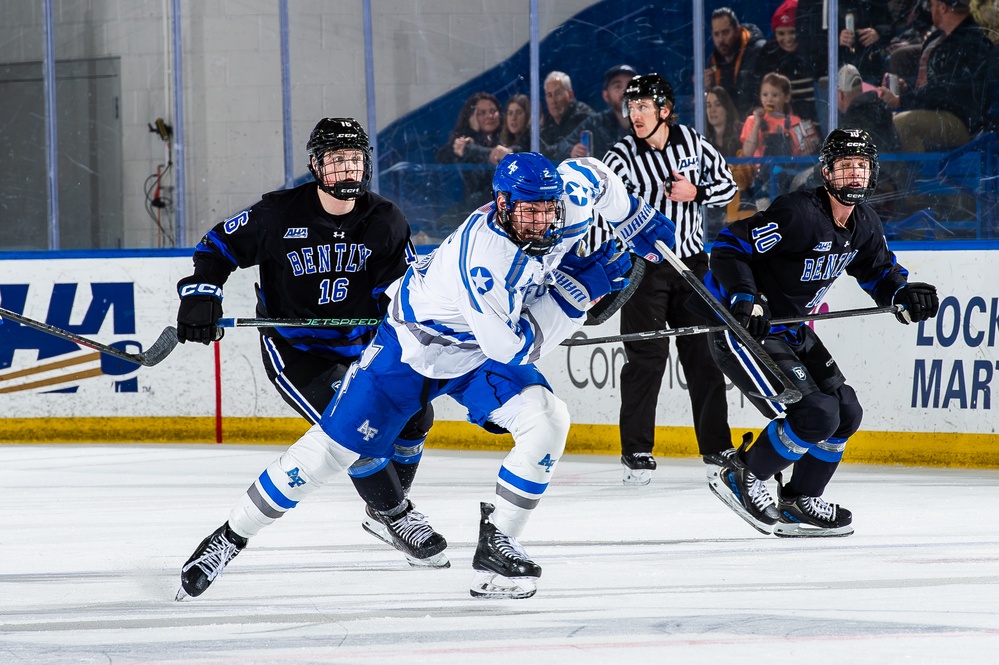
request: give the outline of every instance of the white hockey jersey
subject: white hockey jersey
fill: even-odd
[[[564,184],[565,232],[559,244],[543,257],[532,257],[523,252],[500,227],[493,203],[477,209],[432,253],[408,269],[406,274],[390,286],[387,292],[392,299],[388,323],[395,329],[402,348],[402,360],[423,376],[442,379],[453,378],[474,370],[488,359],[511,364],[531,364],[554,349],[581,326],[586,317],[570,318],[548,292],[552,270],[558,266],[564,254],[584,238],[596,212],[613,225],[632,215],[638,202],[628,193],[621,179],[597,159],[584,158],[567,160],[557,167]]]

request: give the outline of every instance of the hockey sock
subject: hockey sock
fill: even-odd
[[[313,492],[345,469],[358,458],[357,454],[344,448],[327,436],[319,426],[315,424],[294,444],[264,470],[232,508],[228,520],[230,527],[236,534],[246,538],[254,536],[263,528],[273,522]]]
[[[563,452],[570,423],[568,410],[564,403],[544,387],[530,386],[489,415],[490,421],[510,431],[516,444],[505,458],[496,485],[496,509],[491,518],[492,523],[503,533],[515,538],[519,536],[549,483],[555,465]]]
[[[758,438],[742,452],[742,458],[748,468],[757,478],[766,479],[789,466],[803,456],[812,445],[800,439],[791,429],[790,425],[783,418],[772,421],[760,434]]]
[[[398,509],[399,513],[406,506],[406,496],[395,468],[388,458],[362,458],[348,469],[348,474],[359,496],[374,510],[386,514],[391,514]]]
[[[790,480],[785,487],[784,496],[788,498],[794,498],[798,496],[820,497],[834,474],[842,457],[846,443],[845,439],[831,439],[818,444],[799,460],[795,463],[792,476]]]
[[[422,455],[425,436],[417,440],[409,440],[398,438],[395,444],[395,452],[390,462],[395,470],[401,484],[404,495],[408,496],[414,481],[415,477]]]

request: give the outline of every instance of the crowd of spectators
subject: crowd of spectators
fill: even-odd
[[[724,215],[731,222],[756,201],[768,199],[769,170],[759,167],[763,157],[815,155],[827,130],[817,107],[817,96],[839,106],[839,127],[860,127],[870,132],[882,154],[947,150],[960,146],[984,130],[999,129],[999,47],[999,11],[990,0],[840,0],[838,17],[839,71],[830,83],[822,0],[784,0],[772,14],[769,37],[753,23],[742,23],[731,7],[716,7],[711,14],[711,43],[704,78],[706,94],[706,138],[727,158],[741,194]],[[530,99],[521,93],[510,96],[502,106],[494,95],[481,91],[470,96],[438,157],[439,162],[483,166],[460,169],[464,199],[453,208],[464,212],[490,200],[491,168],[509,153],[531,149]],[[544,78],[544,102],[540,118],[540,151],[553,161],[590,155],[601,159],[609,148],[632,130],[622,107],[622,91],[638,72],[628,64],[619,64],[604,72],[602,97],[607,107],[599,113],[577,98],[567,73],[553,70]],[[893,186],[892,168],[887,169],[884,186]],[[462,221],[456,217],[443,225],[451,228]],[[811,184],[804,178],[795,179],[798,184]],[[792,184],[785,178],[781,190]],[[750,165],[743,157],[757,158]]]

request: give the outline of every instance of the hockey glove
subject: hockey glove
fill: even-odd
[[[571,318],[580,318],[595,301],[613,291],[619,290],[627,286],[629,279],[625,276],[631,266],[630,255],[617,247],[617,242],[608,241],[593,253],[586,256],[579,256],[575,249],[564,255],[560,263],[551,274],[553,285],[550,292],[563,311]],[[576,250],[581,246],[577,243]]]
[[[761,293],[755,296],[745,293],[735,293],[730,300],[730,310],[734,317],[750,334],[755,340],[760,340],[770,332],[770,325],[771,315],[765,295]]]
[[[178,312],[177,335],[180,342],[184,343],[188,341],[201,343],[206,345],[223,337],[224,331],[215,325],[222,314],[222,289],[217,285],[201,282],[199,277],[191,276],[178,281],[178,290],[181,300]]]
[[[901,304],[905,308],[900,312],[896,312],[895,316],[902,323],[907,325],[911,322],[919,322],[936,316],[939,306],[939,302],[936,289],[933,285],[917,282],[910,282],[899,288],[894,295],[892,304]]]
[[[674,223],[647,203],[632,197],[634,203],[638,203],[636,211],[632,216],[615,225],[614,229],[617,236],[623,240],[635,253],[654,263],[660,263],[665,257],[655,246],[656,241],[662,241],[672,250],[675,244],[675,227]]]

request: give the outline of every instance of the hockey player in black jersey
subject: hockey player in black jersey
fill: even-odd
[[[258,203],[211,228],[194,250],[194,274],[178,282],[180,301],[177,327],[179,340],[205,343],[221,339],[223,331],[215,325],[222,314],[222,287],[235,269],[258,266],[257,316],[269,318],[321,318],[382,319],[386,310],[384,291],[416,258],[406,218],[394,203],[368,190],[371,173],[371,156],[368,135],[358,122],[348,118],[325,118],[318,123],[308,139],[309,167],[316,181],[292,189],[265,194]],[[397,439],[392,459],[362,458],[349,469],[349,476],[367,505],[363,528],[403,552],[413,566],[448,567],[445,539],[435,532],[408,499],[398,504],[399,489],[408,495],[434,415],[429,403],[408,424]],[[313,425],[317,424],[345,373],[374,336],[376,326],[359,326],[348,329],[294,328],[260,328],[261,353],[267,375],[286,402]],[[184,589],[193,597],[199,590],[196,578],[212,576],[196,563],[210,550],[226,549],[224,544],[207,542],[227,532],[223,527],[202,545],[185,567]],[[243,539],[237,534],[226,541],[238,544]]]
[[[906,324],[935,317],[939,306],[935,286],[908,280],[908,273],[887,246],[879,217],[866,202],[877,185],[879,167],[877,150],[866,130],[837,128],[826,138],[819,156],[824,186],[780,196],[764,211],[734,223],[720,233],[712,249],[706,284],[760,343],[803,395],[800,401],[787,405],[753,395],[776,395],[781,389],[780,383],[770,377],[730,332],[710,334],[711,352],[722,371],[771,422],[755,440],[743,444],[711,485],[717,496],[760,532],[784,536],[846,536],[853,532],[851,511],[821,498],[842,457],[849,437],[859,429],[863,412],[855,393],[814,331],[808,325],[770,326],[770,317],[795,318],[817,307],[834,281],[846,271],[880,306],[903,305],[897,319]],[[776,475],[778,492],[776,503],[763,482]],[[780,472],[793,464],[793,475],[785,485]]]

